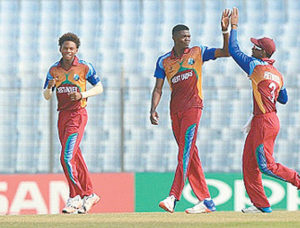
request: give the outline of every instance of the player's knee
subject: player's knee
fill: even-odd
[[[278,168],[278,165],[275,163],[268,163],[267,165],[267,169],[273,173],[275,173]]]

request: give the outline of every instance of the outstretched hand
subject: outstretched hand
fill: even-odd
[[[229,9],[225,9],[222,13],[221,23],[222,31],[227,31],[229,24],[229,19],[231,15],[231,13]]]
[[[231,26],[236,26],[237,28],[238,24],[238,20],[239,16],[238,10],[235,6],[232,11],[230,23],[231,23]]]

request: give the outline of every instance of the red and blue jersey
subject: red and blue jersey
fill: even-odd
[[[203,108],[202,79],[202,66],[204,62],[211,59],[215,59],[215,48],[210,49],[204,46],[197,46],[190,48],[186,48],[182,56],[180,57],[175,57],[174,50],[158,58],[154,75],[157,78],[167,78],[169,84],[172,92],[171,91],[170,112],[175,113],[186,110],[192,107],[196,107]]]
[[[283,104],[287,102],[288,97],[285,89],[283,86],[283,77],[279,71],[273,66],[274,60],[267,59],[258,59],[254,57],[250,57],[244,54],[239,48],[237,40],[237,31],[232,29],[229,42],[229,49],[230,53],[233,58],[249,76],[249,78],[252,82],[253,96],[253,114],[258,115],[267,113],[272,112],[276,112],[276,100]]]
[[[249,76],[252,82],[253,98],[253,105],[254,103],[253,114],[256,115],[263,114],[276,111],[276,102],[280,91],[283,85],[283,78],[282,76],[275,67],[262,60],[253,60],[251,64],[254,66],[252,73]]]
[[[61,62],[62,64],[62,59],[51,66],[48,72],[44,86],[44,89],[47,88],[49,80],[54,79],[56,80],[56,84],[55,84],[58,103],[58,111],[65,110],[77,110],[85,107],[87,103],[87,99],[85,98],[78,101],[71,101],[68,94],[72,92],[82,92],[86,91],[86,85],[87,81],[92,85],[96,85],[100,80],[99,75],[98,77],[94,68],[91,64],[79,59],[75,56],[75,58],[70,69],[66,70],[62,67]]]

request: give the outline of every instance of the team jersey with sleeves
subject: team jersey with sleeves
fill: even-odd
[[[233,58],[241,67],[248,75],[252,83],[253,95],[253,114],[258,115],[267,113],[272,112],[276,112],[276,103],[280,91],[283,86],[283,77],[279,71],[273,66],[274,60],[268,59],[269,58],[262,59],[258,59],[254,57],[250,57],[244,54],[240,49],[237,40],[237,31],[233,29],[230,36],[229,43],[229,49],[230,53]]]
[[[174,50],[158,58],[154,75],[157,78],[167,78],[169,84],[171,89],[170,113],[175,113],[184,111],[192,107],[196,107],[203,108],[202,79],[202,68],[203,62],[207,61],[211,59],[215,59],[215,48],[208,49],[207,47],[203,46],[196,46],[191,48],[186,48],[182,56],[178,58],[174,55]]]
[[[249,76],[252,82],[253,96],[253,114],[256,115],[263,114],[271,112],[276,112],[276,103],[279,93],[279,92],[283,85],[283,78],[282,76],[275,67],[262,60],[255,59],[250,63],[254,67],[252,72]]]
[[[85,98],[77,101],[73,101],[69,98],[68,93],[73,92],[82,92],[86,91],[86,85],[87,81],[92,85],[96,85],[100,80],[99,76],[97,76],[94,68],[91,64],[79,59],[75,55],[75,58],[70,69],[66,71],[61,65],[62,59],[51,66],[46,78],[44,86],[44,90],[48,85],[49,80],[54,79],[56,80],[55,86],[56,88],[56,93],[58,102],[58,106],[57,111],[65,110],[77,110],[85,107],[87,103],[87,99]]]

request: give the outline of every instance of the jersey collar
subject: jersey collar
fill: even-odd
[[[273,65],[275,61],[274,59],[264,58],[261,59],[271,65]]]
[[[75,56],[73,61],[72,66],[76,66],[79,65],[79,60],[77,56]],[[62,58],[61,58],[58,64],[58,66],[62,67]]]
[[[174,59],[179,58],[179,59],[183,56],[178,57],[175,55],[174,46],[171,52],[171,59]],[[190,48],[185,48],[184,53],[183,51],[183,55],[189,53],[190,52]]]

